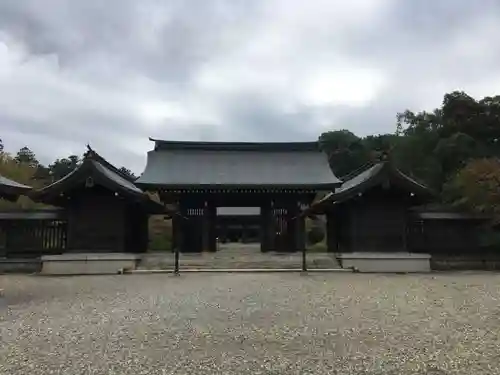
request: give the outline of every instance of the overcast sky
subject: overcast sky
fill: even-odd
[[[44,163],[75,153],[81,155],[87,142],[114,164],[127,166],[137,173],[143,170],[147,151],[153,147],[147,137],[180,140],[284,141],[315,140],[324,130],[346,128],[360,135],[395,131],[395,113],[410,107],[413,111],[438,107],[444,93],[460,88],[477,97],[500,93],[500,2],[496,0],[224,0],[0,0],[0,135],[8,151],[13,152],[25,145],[30,146]]]

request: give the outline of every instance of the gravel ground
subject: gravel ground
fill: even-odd
[[[345,274],[231,274],[145,275],[56,278],[34,276],[0,276],[0,287],[5,290],[0,302],[0,374],[69,374],[312,374],[441,374],[500,374],[500,275],[487,273],[459,273],[418,276]]]

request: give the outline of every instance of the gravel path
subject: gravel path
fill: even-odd
[[[0,301],[0,374],[69,374],[274,374],[390,374],[500,374],[500,275],[459,273],[422,276],[343,274],[317,274],[304,276],[291,273],[287,274],[229,274],[149,275],[56,278],[29,276],[0,276],[0,285],[5,295]]]

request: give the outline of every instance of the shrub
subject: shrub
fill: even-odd
[[[172,251],[172,229],[171,220],[165,220],[164,215],[152,215],[149,220],[149,250],[154,251]]]
[[[325,237],[325,235],[324,231],[321,227],[317,226],[312,226],[309,230],[307,234],[308,242],[309,244],[314,245],[323,241]]]

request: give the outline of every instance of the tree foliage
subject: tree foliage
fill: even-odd
[[[446,195],[450,201],[461,207],[484,213],[493,215],[498,222],[500,219],[500,159],[496,158],[484,158],[471,161],[454,176],[445,186]]]
[[[335,175],[339,176],[343,176],[359,168],[369,160],[368,151],[365,147],[361,139],[351,132],[347,130],[338,130],[324,133],[320,135],[319,142],[321,149],[327,154],[331,168]]]
[[[30,185],[32,177],[36,170],[31,165],[18,162],[16,158],[12,158],[9,154],[1,152],[0,155],[0,175],[18,182],[23,184]]]
[[[68,158],[56,159],[53,163],[48,166],[48,173],[52,180],[56,181],[64,177],[71,172],[80,164],[81,160],[79,156],[74,155],[70,155]]]
[[[441,192],[442,200],[460,205],[467,201],[466,207],[484,210],[489,201],[483,201],[478,197],[491,194],[490,199],[495,200],[495,194],[490,188],[495,181],[494,173],[500,153],[500,95],[477,100],[463,92],[456,91],[444,95],[442,103],[438,108],[417,112],[406,110],[396,115],[396,130],[394,134],[385,134],[360,138],[348,130],[332,131],[322,134],[319,139],[322,148],[328,155],[332,169],[337,176],[342,176],[373,160],[381,152],[389,151],[392,159],[402,171],[426,184],[436,191]],[[473,177],[482,173],[490,178],[488,184],[475,186]],[[480,189],[477,196],[474,188]],[[492,169],[486,174],[487,167]]]
[[[36,169],[28,164],[19,162],[8,154],[4,152],[0,152],[0,175],[26,185],[32,186],[32,177],[36,170]],[[22,197],[16,202],[5,201],[0,199],[0,209],[9,209],[18,207],[25,208],[30,208],[38,206],[27,197]]]
[[[27,146],[23,146],[17,153],[14,159],[17,162],[21,164],[25,164],[33,168],[36,168],[39,164],[34,152],[29,148]]]

